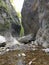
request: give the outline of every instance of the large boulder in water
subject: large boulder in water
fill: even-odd
[[[21,14],[22,12],[22,24],[24,28],[24,34],[27,35],[32,33],[35,38],[37,32],[39,28],[39,23],[38,10],[38,1],[36,0],[25,0],[24,3],[22,10]]]
[[[10,0],[0,0],[0,34],[3,35],[5,34],[5,31],[7,31],[9,32],[10,31],[14,37],[15,34],[15,36],[19,36],[19,35],[21,28],[20,24],[18,23],[20,22],[16,12],[12,6]],[[19,31],[16,30],[20,29],[19,30]],[[14,33],[13,34],[13,32],[14,32]]]

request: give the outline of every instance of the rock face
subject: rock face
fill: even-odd
[[[49,28],[45,29],[40,28],[36,36],[35,44],[39,45],[46,48],[48,47],[49,49]]]
[[[21,27],[19,23],[20,22],[18,18],[17,14],[12,6],[10,2],[10,0],[0,0],[0,34],[4,35],[6,30],[7,31],[9,32],[10,31],[11,32],[13,36],[18,36],[20,32]],[[19,28],[19,32],[18,30]]]
[[[24,28],[24,34],[26,35],[32,33],[34,37],[33,38],[35,37],[37,32],[39,28],[39,23],[38,10],[38,1],[36,0],[25,0],[24,3],[22,10],[21,14],[22,12],[22,24]]]
[[[0,47],[5,47],[6,43],[6,41],[5,37],[0,35]]]
[[[49,47],[49,0],[39,0],[39,20],[41,24],[41,27],[38,32],[36,36],[36,38],[35,42],[38,42],[36,43],[46,48]],[[43,16],[40,15],[44,14],[43,15]]]

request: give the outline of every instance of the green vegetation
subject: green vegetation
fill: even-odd
[[[10,0],[12,5],[14,8],[16,12],[20,22],[19,24],[21,25],[20,37],[21,36],[25,35],[24,34],[24,29],[22,25],[21,16],[22,18],[21,14],[22,13],[18,11],[17,13],[16,8],[16,6],[14,6],[13,0]]]
[[[17,15],[19,19],[21,27],[20,36],[23,36],[24,34],[24,29],[22,25],[21,17],[22,17],[20,12],[17,12]]]
[[[1,10],[0,11],[1,13],[0,14],[2,15],[2,8],[3,10],[6,14],[8,16],[4,16],[4,13],[2,17],[5,22],[3,23],[5,24],[0,23],[0,30],[4,30],[9,29],[11,21],[12,22],[16,22],[14,23],[19,24],[21,25],[20,37],[21,36],[25,35],[24,34],[24,30],[22,24],[21,17],[21,13],[16,11],[16,15],[17,15],[19,19],[18,23],[16,21],[18,20],[15,21],[15,20],[11,13],[10,8],[7,3],[3,0],[0,0],[0,6]],[[11,5],[13,1],[14,0],[11,0]],[[14,7],[13,5],[14,9],[16,8]],[[9,20],[8,18],[9,16]],[[7,17],[7,18],[6,19],[6,17]]]

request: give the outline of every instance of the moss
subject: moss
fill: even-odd
[[[20,36],[23,36],[24,34],[24,29],[21,23],[21,27]]]
[[[23,36],[24,34],[24,27],[23,29],[21,18],[20,19],[20,26],[21,24],[20,36]]]

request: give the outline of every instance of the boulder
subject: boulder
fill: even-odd
[[[7,42],[6,41],[7,45],[6,43],[6,48],[10,48],[16,45],[17,46],[18,44],[18,46],[22,44],[17,40],[17,39],[12,36],[10,36],[6,38]]]
[[[37,45],[41,46],[45,48],[49,48],[49,28],[47,29],[39,29],[39,30],[36,36],[36,40],[34,42],[35,45]]]
[[[32,41],[32,39],[33,35],[31,34],[21,37],[20,36],[17,40],[22,43],[26,44]]]

